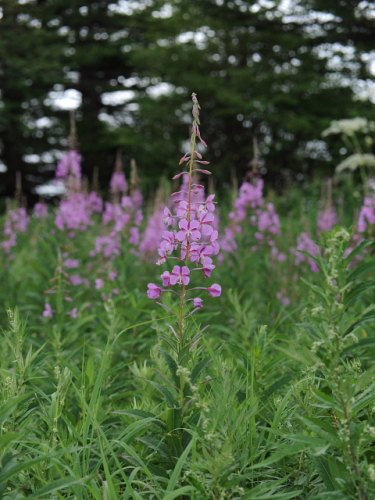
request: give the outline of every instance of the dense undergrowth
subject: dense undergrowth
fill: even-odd
[[[164,289],[158,286],[163,269],[154,266],[160,241],[166,241],[164,219],[170,216],[163,210],[162,193],[143,219],[138,186],[132,185],[127,196],[121,167],[117,167],[110,204],[104,205],[81,187],[78,174],[62,170],[60,174],[67,182],[68,192],[55,210],[47,212],[44,206],[36,207],[31,217],[18,206],[11,206],[4,220],[5,230],[2,248],[0,321],[2,325],[0,384],[0,498],[6,500],[22,498],[63,498],[84,500],[149,499],[231,499],[370,500],[375,497],[375,368],[374,248],[368,211],[361,210],[358,223],[347,191],[341,212],[335,213],[331,193],[320,205],[311,199],[300,200],[295,191],[284,199],[264,198],[262,180],[256,175],[242,185],[239,195],[214,205],[204,196],[194,203],[207,213],[220,212],[221,223],[210,221],[218,229],[206,230],[206,257],[200,261],[199,287],[209,281],[212,271],[223,292],[200,291],[204,304],[195,301],[196,311],[182,319],[175,294],[165,292],[175,286],[185,287],[187,271],[173,283],[174,260],[164,275]],[[153,292],[162,303],[162,308],[147,297],[147,283],[155,282]],[[191,232],[177,240],[192,252]],[[188,221],[198,220],[202,231],[203,219],[190,213]],[[199,131],[193,133],[193,153]],[[172,215],[170,225],[178,231]]]

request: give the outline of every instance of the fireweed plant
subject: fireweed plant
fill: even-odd
[[[192,130],[190,140],[191,150],[181,158],[180,165],[187,162],[188,170],[175,175],[172,179],[178,179],[183,176],[188,176],[183,185],[187,188],[171,194],[175,205],[174,216],[168,207],[164,208],[165,223],[167,227],[174,226],[178,221],[178,229],[164,231],[158,251],[160,257],[157,262],[158,266],[166,263],[167,259],[180,262],[173,267],[172,272],[166,271],[161,275],[163,288],[154,283],[149,283],[147,295],[151,299],[159,299],[164,293],[171,292],[179,297],[179,304],[178,313],[162,303],[156,302],[177,317],[177,329],[171,327],[177,341],[179,350],[184,349],[184,321],[191,316],[203,306],[203,298],[190,296],[198,290],[205,290],[213,297],[219,297],[221,293],[221,286],[215,283],[207,287],[194,286],[189,288],[191,274],[203,273],[206,278],[210,277],[215,266],[211,256],[219,254],[218,231],[213,229],[215,205],[214,201],[215,195],[211,194],[203,201],[194,201],[194,197],[205,187],[195,182],[196,174],[202,174],[211,175],[210,171],[196,167],[196,164],[206,164],[210,162],[202,160],[202,156],[197,147],[197,139],[203,146],[207,146],[205,142],[201,137],[199,127],[199,111],[200,107],[195,93],[192,94],[193,108],[192,112],[193,118]],[[190,341],[192,348],[200,341],[200,333]],[[187,310],[191,302],[194,309]]]

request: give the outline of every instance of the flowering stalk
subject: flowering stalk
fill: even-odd
[[[210,277],[215,265],[213,265],[211,255],[217,255],[219,251],[218,232],[213,228],[215,204],[213,202],[215,195],[210,195],[205,200],[195,201],[194,195],[199,193],[205,188],[196,182],[196,174],[212,174],[208,170],[197,168],[196,164],[206,165],[210,162],[202,161],[202,156],[197,148],[197,139],[206,147],[205,141],[201,137],[199,129],[199,105],[196,94],[192,93],[193,107],[193,122],[190,143],[192,148],[180,159],[180,164],[187,162],[189,168],[173,177],[178,180],[181,176],[187,176],[188,183],[185,177],[182,190],[172,194],[172,198],[175,205],[175,216],[166,206],[164,210],[165,222],[166,226],[174,226],[177,221],[179,230],[164,231],[158,252],[160,257],[157,263],[159,265],[164,264],[168,258],[181,261],[181,265],[175,265],[172,272],[166,271],[161,275],[164,289],[153,283],[148,284],[148,298],[157,299],[165,292],[171,292],[179,295],[179,306],[178,313],[173,312],[177,317],[177,332],[172,329],[177,339],[180,351],[184,346],[184,320],[203,306],[202,298],[186,298],[190,292],[200,289],[207,290],[212,297],[218,297],[221,293],[221,286],[217,284],[207,287],[199,287],[187,288],[190,282],[190,273],[202,270],[205,277]],[[194,308],[185,314],[185,309],[192,301]],[[194,263],[195,267],[190,270],[189,263]],[[173,255],[178,249],[180,252],[179,256]]]

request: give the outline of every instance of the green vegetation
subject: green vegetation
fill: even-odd
[[[26,240],[19,243],[17,256],[2,269],[2,302],[8,310],[6,319],[2,310],[0,391],[1,454],[0,495],[5,500],[22,498],[121,499],[301,499],[371,499],[375,493],[375,448],[374,321],[373,240],[366,240],[347,257],[343,257],[351,235],[340,226],[320,238],[324,253],[315,257],[320,273],[294,266],[294,255],[288,252],[287,261],[274,263],[264,251],[249,252],[249,243],[254,237],[248,228],[241,235],[236,253],[226,255],[224,262],[215,269],[215,278],[223,287],[222,297],[205,301],[205,308],[186,320],[184,331],[186,346],[178,350],[170,327],[173,317],[146,297],[146,282],[159,279],[154,265],[131,253],[124,240],[121,255],[115,261],[84,263],[88,276],[102,276],[103,266],[118,272],[115,284],[106,280],[105,288],[72,286],[69,274],[75,271],[61,266],[68,254],[84,262],[90,242],[89,232],[68,240],[55,230],[52,216],[44,221],[33,219]],[[285,250],[298,233],[283,220]],[[275,295],[282,286],[287,291],[291,304],[284,307]],[[45,296],[53,308],[53,317],[42,316]],[[202,340],[191,349],[191,341],[202,330]],[[168,296],[162,301],[173,309],[174,300]],[[77,307],[77,317],[70,312]]]

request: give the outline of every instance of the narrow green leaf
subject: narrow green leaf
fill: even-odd
[[[24,395],[17,398],[11,399],[10,399],[5,403],[0,406],[0,426],[4,421],[14,410],[18,405],[21,402],[27,398],[28,396]]]
[[[370,239],[363,241],[361,244],[354,248],[354,250],[345,258],[343,260],[344,267],[346,268],[351,261],[359,254],[363,251],[363,249],[372,244],[374,244],[375,240],[375,239]]]
[[[59,479],[52,482],[44,486],[36,491],[32,494],[27,497],[29,498],[42,499],[43,496],[49,495],[53,492],[59,491],[59,490],[68,488],[75,485],[80,484],[84,484],[94,476],[88,476],[84,478],[76,478],[72,477]]]
[[[194,487],[190,486],[184,486],[172,492],[166,494],[162,499],[163,500],[171,500],[175,499],[175,498],[183,495],[189,491],[192,491]]]
[[[175,386],[179,387],[180,385],[180,380],[176,373],[178,368],[177,364],[173,358],[163,349],[159,346],[159,350],[165,360],[172,375]]]
[[[201,374],[207,367],[212,361],[211,357],[208,356],[204,358],[193,368],[191,376],[191,382],[194,384]]]
[[[327,298],[325,293],[323,289],[320,287],[311,283],[303,278],[300,278],[301,281],[311,290],[319,297],[320,297],[323,303],[327,304]],[[301,252],[304,253],[306,252]]]
[[[173,432],[176,430],[180,430],[182,426],[182,409],[180,408],[169,408],[167,411],[166,421],[167,427],[167,431],[169,432]]]
[[[330,471],[328,460],[324,457],[319,457],[315,459],[315,465],[318,472],[323,481],[325,486],[328,491],[335,491],[336,487]]]
[[[179,477],[183,466],[187,462],[187,458],[191,450],[193,441],[191,441],[183,452],[178,460],[176,465],[172,473],[169,481],[167,487],[167,491],[173,491],[176,486]],[[164,500],[166,500],[166,497],[164,497]]]
[[[300,417],[300,419],[307,427],[320,436],[328,440],[333,444],[339,444],[340,440],[338,437],[338,431],[332,426],[327,422],[325,420],[311,417]]]
[[[22,433],[10,432],[8,432],[8,433],[2,436],[0,436],[0,450],[1,450],[7,446],[12,442],[17,440],[18,439],[22,436]]]
[[[141,442],[147,446],[152,450],[156,451],[157,452],[165,458],[170,464],[170,465],[174,465],[171,456],[170,451],[167,445],[161,441],[159,440],[154,439],[150,437],[140,437],[142,438],[137,438],[137,441]]]
[[[166,430],[166,427],[163,421],[156,416],[156,415],[151,412],[147,412],[142,410],[134,409],[127,409],[125,410],[119,410],[113,411],[110,413],[117,414],[122,414],[127,415],[132,417],[147,418],[153,418],[154,420],[154,424],[158,426],[164,430]]]
[[[297,443],[292,445],[286,446],[280,451],[274,453],[266,459],[251,466],[250,469],[254,469],[266,467],[280,460],[285,457],[294,455],[309,448],[308,444],[302,443]]]
[[[153,381],[149,381],[149,383],[153,385],[160,393],[164,395],[167,400],[168,404],[172,407],[176,407],[175,408],[179,407],[179,403],[177,401],[168,389],[161,385]]]

